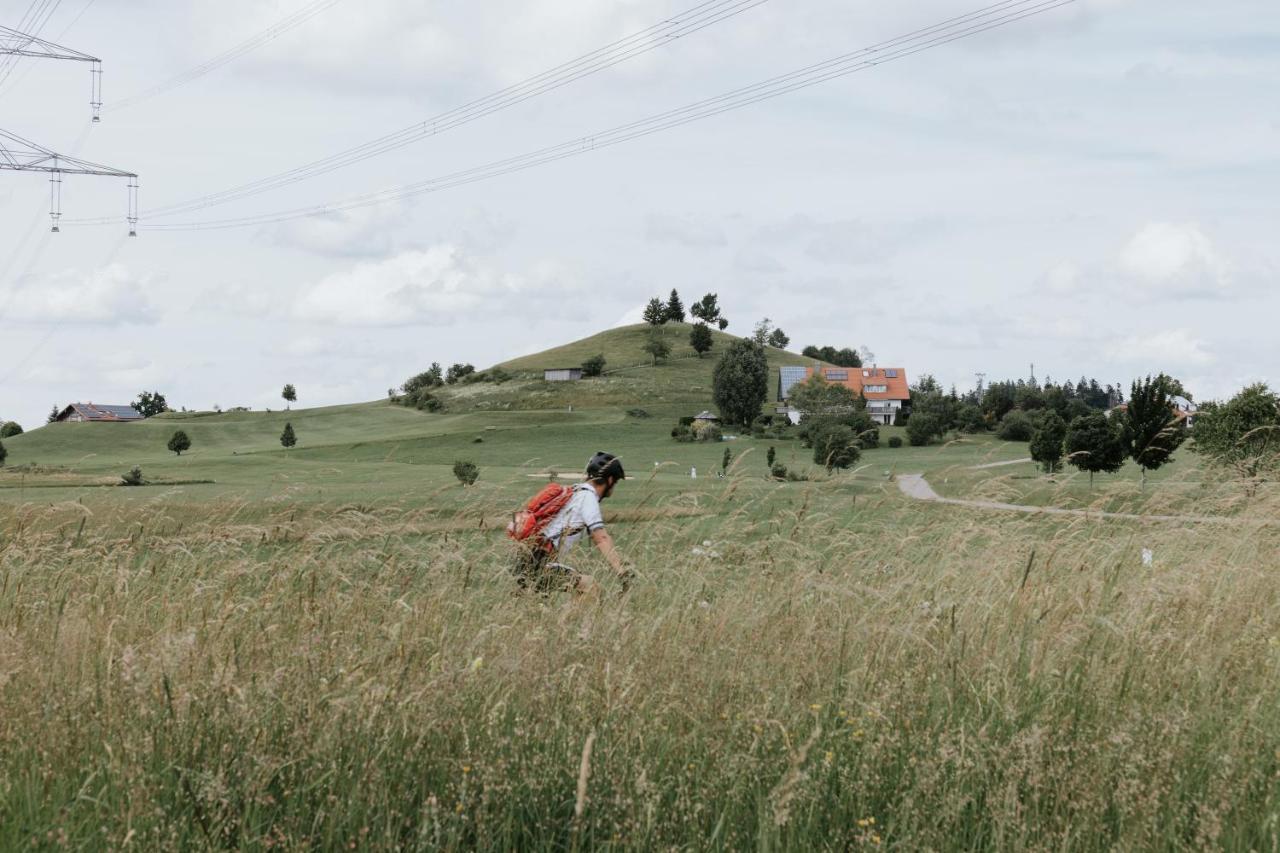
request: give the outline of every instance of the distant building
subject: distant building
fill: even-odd
[[[552,382],[563,381],[576,381],[582,379],[583,375],[583,371],[581,367],[572,367],[570,368],[557,368],[544,370],[544,381]]]
[[[702,426],[710,424],[720,424],[720,418],[713,413],[705,410],[694,417],[693,422],[693,426]]]
[[[1194,403],[1182,396],[1175,395],[1168,398],[1176,420],[1188,428],[1193,427],[1198,410]],[[1128,411],[1128,403],[1122,403],[1105,412],[1108,418]]]
[[[866,401],[866,410],[874,422],[884,425],[891,425],[899,411],[910,406],[910,393],[905,370],[901,368],[881,368],[873,365],[859,368],[831,367],[820,367],[821,374],[826,381],[846,386],[856,395],[864,397]],[[804,381],[814,374],[816,367],[780,367],[778,400],[785,402],[789,397],[790,389],[796,384]]]
[[[129,405],[111,405],[95,404],[91,403],[72,403],[58,414],[56,421],[61,422],[116,422],[135,421],[144,419],[141,413]]]

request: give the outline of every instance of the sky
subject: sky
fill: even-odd
[[[54,404],[130,402],[143,389],[161,390],[174,408],[279,407],[282,384],[295,383],[301,406],[374,400],[433,362],[488,365],[638,320],[643,303],[676,287],[687,303],[714,291],[737,334],[766,317],[802,345],[867,346],[877,361],[966,390],[977,380],[1028,376],[1124,382],[1160,370],[1178,377],[1197,399],[1224,398],[1251,381],[1280,382],[1275,203],[1280,187],[1280,19],[1264,0],[1083,0],[1002,29],[679,128],[519,172],[375,206],[225,230],[146,230],[147,224],[217,220],[311,207],[455,172],[583,136],[808,65],[975,9],[976,0],[771,0],[658,49],[466,125],[349,167],[265,193],[169,218],[147,217],[148,209],[196,198],[302,165],[462,105],[681,13],[697,0],[336,0],[297,28],[186,84],[112,109],[119,102],[196,67],[308,5],[308,0],[42,0],[54,8],[42,36],[104,59],[102,123],[89,124],[89,71],[79,63],[23,59],[0,86],[0,127],[54,150],[139,173],[143,231],[126,237],[126,187],[119,178],[66,176],[61,233],[49,234],[49,182],[40,174],[0,171],[0,417],[38,426]],[[0,23],[16,27],[31,0],[0,0]]]

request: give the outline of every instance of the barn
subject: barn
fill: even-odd
[[[544,381],[552,382],[573,381],[581,380],[583,376],[583,371],[581,367],[571,367],[567,368],[549,368],[544,370]]]
[[[117,422],[136,421],[144,419],[141,413],[129,405],[109,405],[77,402],[69,405],[59,413],[56,422]]]

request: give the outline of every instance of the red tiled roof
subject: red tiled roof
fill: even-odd
[[[895,400],[908,401],[910,397],[909,387],[905,370],[900,368],[866,367],[859,368],[821,367],[823,378],[830,382],[844,385],[849,388],[856,394],[862,393],[867,400]],[[874,387],[885,386],[885,391],[868,391],[864,389],[869,386]],[[806,378],[813,375],[814,367],[806,368]]]

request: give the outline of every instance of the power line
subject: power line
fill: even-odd
[[[80,10],[70,22],[59,31],[58,35],[54,37],[54,41],[60,41],[80,20],[84,15],[94,4],[95,0],[87,0]],[[5,81],[9,74],[0,76],[0,91],[10,91],[22,82],[30,72],[31,66],[27,66],[22,75],[16,78],[5,87]]]
[[[329,204],[236,218],[174,223],[143,224],[147,230],[209,230],[263,225],[377,205],[498,177],[626,142],[734,110],[904,58],[1066,6],[1076,0],[1007,0],[892,39],[707,99],[567,142],[442,176]]]
[[[372,140],[307,164],[215,193],[148,210],[147,216],[170,215],[199,209],[255,195],[328,173],[404,147],[417,141],[449,131],[644,54],[761,5],[768,0],[706,0],[688,10],[631,35],[478,99]]]
[[[154,97],[191,82],[251,52],[308,21],[337,4],[341,0],[314,0],[308,5],[278,21],[269,27],[231,48],[194,67],[180,73],[148,89],[113,103],[112,110],[123,109]]]

